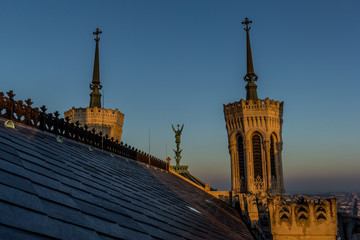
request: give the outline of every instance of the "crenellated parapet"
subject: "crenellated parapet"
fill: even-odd
[[[283,102],[280,102],[275,100],[271,100],[267,98],[263,100],[262,99],[252,100],[245,100],[241,99],[240,101],[232,103],[226,104],[224,104],[224,113],[227,114],[234,114],[243,112],[244,110],[261,111],[265,110],[279,112],[282,114],[283,106]]]
[[[309,201],[305,198],[298,199],[297,201],[285,201],[278,198],[268,198],[268,204],[271,226],[271,232],[273,236],[273,240],[305,240],[309,239],[318,240],[335,240],[337,233],[337,202],[335,198],[327,199],[322,199]]]
[[[224,105],[224,112],[227,130],[229,135],[230,135],[234,132],[240,131],[245,133],[249,128],[258,128],[264,131],[276,130],[280,129],[282,124],[283,108],[284,103],[267,98],[263,100],[260,99],[256,100],[241,100],[237,102]]]
[[[85,125],[85,124],[91,128],[94,128],[97,132],[101,132],[105,135],[108,135],[111,139],[112,137],[116,140],[121,141],[122,130],[124,117],[124,114],[117,109],[113,110],[114,109],[107,109],[95,107],[90,108],[77,108],[73,107],[73,108],[65,112],[64,113],[65,117],[69,117],[70,122],[74,122],[79,121],[81,127]]]

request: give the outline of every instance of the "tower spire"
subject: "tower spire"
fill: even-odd
[[[252,28],[248,26],[253,22],[248,20],[248,18],[245,18],[245,21],[241,22],[246,26],[244,29],[246,31],[247,51],[247,72],[244,78],[244,79],[247,83],[246,88],[247,92],[246,95],[246,100],[257,100],[258,98],[256,88],[257,90],[257,85],[255,84],[255,80],[256,82],[258,78],[257,76],[254,72],[251,50],[250,41],[249,30]]]
[[[90,95],[90,108],[95,107],[101,108],[101,95],[99,91],[100,90],[102,89],[102,85],[100,83],[99,64],[99,56],[98,43],[100,39],[98,35],[102,33],[103,32],[98,29],[100,28],[96,28],[96,31],[92,34],[97,36],[94,39],[96,43],[95,52],[94,64],[93,75],[92,83],[90,84],[90,88],[92,91]]]

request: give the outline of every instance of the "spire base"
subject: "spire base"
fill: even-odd
[[[90,102],[89,107],[91,108],[96,107],[101,108],[101,96],[102,96],[99,90],[101,90],[102,86],[103,85],[96,85],[90,84],[90,89],[93,90],[90,95]]]
[[[254,101],[258,100],[257,91],[257,86],[254,81],[248,81],[248,82],[245,88],[246,88],[246,100],[256,100]]]
[[[247,73],[244,78],[244,79],[247,83],[246,87],[246,100],[258,100],[257,91],[257,85],[255,84],[255,80],[256,82],[258,78],[256,74],[254,73]]]

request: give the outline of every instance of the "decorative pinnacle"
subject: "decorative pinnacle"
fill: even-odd
[[[246,31],[247,61],[247,72],[244,78],[244,79],[247,83],[246,88],[247,92],[246,97],[247,100],[258,100],[256,88],[257,90],[257,84],[256,86],[255,82],[258,78],[254,71],[254,70],[251,51],[250,40],[249,30],[252,28],[248,26],[253,22],[248,20],[248,18],[245,18],[245,21],[241,22],[246,26],[244,29]]]
[[[99,63],[99,49],[98,44],[100,39],[98,35],[102,33],[103,32],[98,29],[100,28],[96,28],[96,31],[92,34],[97,36],[94,39],[96,43],[95,50],[94,66],[92,83],[90,84],[90,88],[92,91],[90,95],[90,107],[96,107],[101,108],[101,95],[99,91],[100,90],[102,89],[102,85],[100,83]]]
[[[249,24],[253,23],[251,22],[253,21],[249,21],[248,18],[245,18],[245,21],[242,22],[242,24],[246,25],[246,28],[243,29],[246,31],[248,31],[252,28],[248,26],[250,25]]]
[[[97,27],[95,32],[93,32],[93,35],[97,35],[96,36],[94,39],[95,41],[99,41],[100,40],[99,35],[100,34],[102,34],[102,31],[98,28]]]

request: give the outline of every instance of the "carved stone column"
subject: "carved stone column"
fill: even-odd
[[[270,119],[267,115],[265,118],[264,116],[265,122],[266,131],[269,131],[269,126],[270,122],[269,124]]]
[[[264,163],[263,166],[264,167],[263,172],[265,172],[264,177],[264,188],[268,193],[271,187],[271,169],[270,152],[270,141],[271,140],[267,139],[263,141],[264,150],[265,154],[265,158],[263,162]]]
[[[240,161],[237,162],[239,162],[239,166],[240,186],[240,192],[247,192],[247,172],[248,166],[246,158],[245,144],[245,140],[243,138],[242,147],[243,145],[242,153],[243,151],[244,165],[244,176],[240,176]],[[238,160],[240,160],[240,157],[238,153]],[[239,154],[239,149],[237,149],[238,151]]]
[[[246,188],[247,192],[252,191],[253,189],[253,165],[251,155],[251,141],[247,140],[244,140],[245,159],[246,169],[246,176],[245,180],[246,184]]]
[[[277,167],[278,185],[280,190],[280,194],[281,194],[285,193],[284,182],[283,173],[282,160],[282,156],[283,142],[278,142],[277,144],[276,142],[277,156]]]
[[[235,193],[233,194],[237,194],[240,192],[239,175],[239,169],[238,156],[236,146],[236,140],[229,144],[229,150],[231,157],[231,166],[232,172],[231,170],[232,187],[232,191]]]

